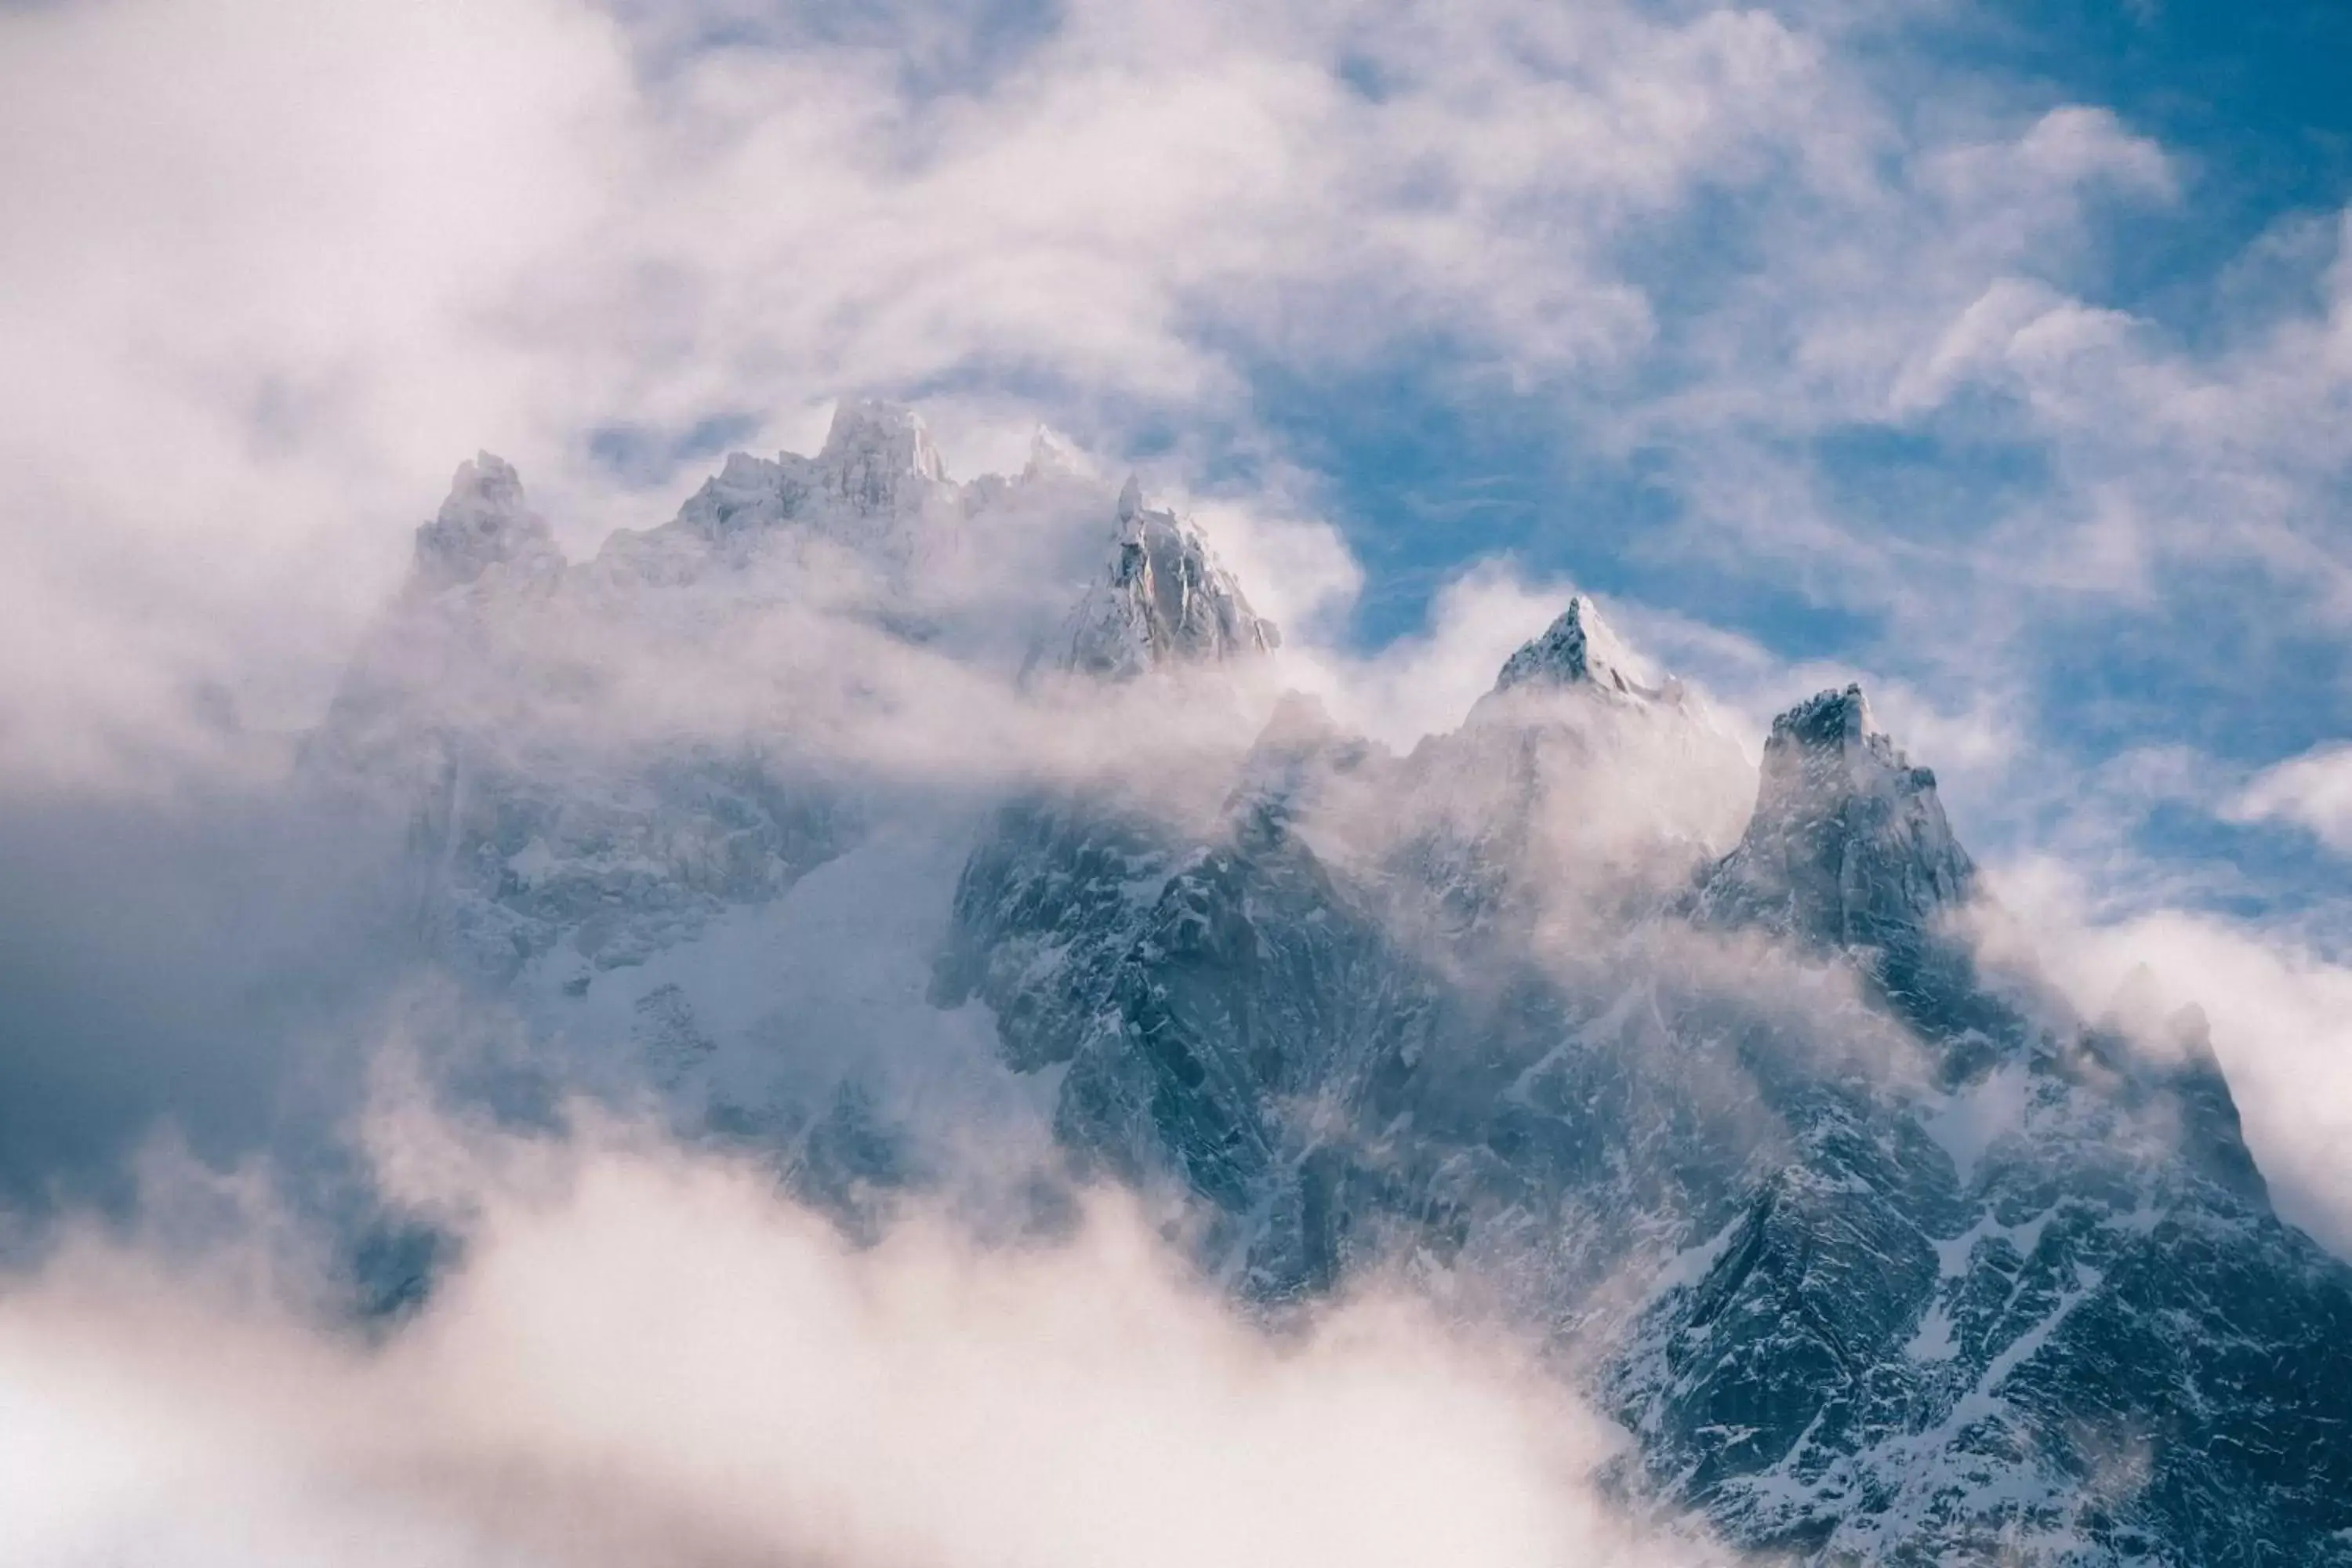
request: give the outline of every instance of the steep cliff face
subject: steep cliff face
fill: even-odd
[[[1531,689],[1587,687],[1612,702],[1649,703],[1681,700],[1683,694],[1679,682],[1654,678],[1602,619],[1593,600],[1580,594],[1575,596],[1547,630],[1515,652],[1499,671],[1493,691],[1497,695],[1522,688]]]
[[[1952,837],[1929,769],[1913,766],[1875,722],[1858,685],[1813,697],[1776,719],[1764,751],[1761,783],[1753,815],[1739,845],[1709,879],[1705,904],[1718,919],[1845,950],[1906,947],[1964,907],[1973,889],[1975,868]]]
[[[1457,731],[1424,739],[1399,769],[1390,816],[1401,841],[1391,858],[1408,894],[1398,918],[1414,920],[1414,894],[1428,888],[1442,895],[1433,912],[1443,926],[1494,936],[1532,920],[1615,928],[1676,893],[1738,836],[1753,787],[1753,770],[1703,703],[1673,677],[1654,675],[1609,626],[1591,600],[1579,595],[1541,635],[1516,651]]]
[[[1984,1041],[2012,1026],[1977,984],[1965,934],[1956,928],[1975,892],[1975,868],[1946,821],[1931,769],[1914,766],[1875,721],[1859,687],[1819,694],[1777,718],[1766,743],[1755,809],[1737,847],[1704,879],[1695,910],[1704,923],[1764,931],[1802,949],[1847,953],[1892,1006],[1928,1037],[1945,1038],[1958,1051],[1952,1069],[1964,1073],[1978,1066]]]
[[[408,597],[427,596],[477,582],[493,567],[527,575],[562,570],[562,557],[544,520],[529,508],[519,475],[511,465],[486,451],[458,468],[449,493],[434,520],[417,529]]]
[[[415,919],[426,949],[483,976],[509,980],[535,965],[562,967],[567,984],[630,963],[696,931],[727,907],[771,899],[856,837],[856,813],[822,763],[781,736],[701,727],[678,733],[650,711],[625,712],[616,692],[626,650],[662,648],[664,613],[724,622],[737,584],[709,589],[697,578],[720,571],[716,551],[685,549],[708,486],[654,550],[625,535],[593,563],[567,563],[509,466],[487,454],[462,468],[437,518],[419,530],[412,577],[349,671],[308,758],[314,784],[374,794],[387,809],[405,812],[413,851]],[[644,570],[656,555],[670,570]]]

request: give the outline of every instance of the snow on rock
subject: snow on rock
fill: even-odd
[[[1657,680],[1602,619],[1592,599],[1579,594],[1542,635],[1517,650],[1501,669],[1493,690],[1500,693],[1527,684],[1584,685],[1614,697],[1654,700],[1679,696],[1680,684],[1670,678]]]
[[[782,549],[796,571],[809,569],[811,547],[829,549],[872,569],[890,586],[904,592],[909,573],[956,550],[966,509],[963,489],[952,483],[919,416],[899,405],[867,400],[843,400],[823,446],[814,458],[785,452],[772,460],[738,453],[685,506],[669,531],[685,533],[737,566]],[[624,534],[614,541],[623,557],[659,558],[675,552],[662,539]]]
[[[1543,633],[1514,653],[1455,732],[1427,738],[1406,762],[1398,785],[1412,834],[1406,853],[1417,877],[1450,887],[1447,923],[1476,926],[1506,906],[1662,897],[1729,845],[1744,820],[1755,777],[1742,752],[1693,693],[1671,675],[1658,675],[1602,621],[1591,600],[1579,595]]]
[[[927,500],[929,487],[947,484],[946,468],[920,417],[910,409],[877,400],[842,400],[815,462],[830,491],[848,504],[868,513],[897,510],[909,495]]]
[[[1040,423],[1033,433],[1030,448],[1021,477],[1031,481],[1065,478],[1085,479],[1093,477],[1094,469],[1085,454],[1064,435]]]
[[[1933,791],[1850,689],[1804,702],[1774,725],[1749,826],[1727,856],[1697,862],[1695,897],[1611,905],[1552,941],[1558,903],[1530,892],[1608,865],[1573,835],[1617,815],[1654,833],[1654,811],[1690,717],[1574,605],[1456,731],[1389,760],[1302,704],[1285,708],[1236,772],[1232,816],[1189,838],[1063,801],[1050,818],[1006,819],[972,856],[957,904],[956,964],[988,997],[1009,1067],[1062,1065],[1055,1131],[1089,1166],[1187,1198],[1202,1264],[1255,1300],[1288,1302],[1402,1255],[1449,1300],[1503,1302],[1545,1331],[1635,1437],[1623,1479],[1658,1509],[1686,1508],[1764,1560],[1833,1565],[1981,1561],[2072,1568],[2259,1560],[2237,1543],[2274,1542],[2278,1562],[2352,1563],[2352,1462],[2332,1437],[2352,1411],[2352,1272],[2280,1224],[2240,1169],[2225,1089],[2201,1060],[2142,1068],[2080,1025],[2056,1041],[1984,989],[1944,928],[1975,881]],[[1329,843],[1377,841],[1385,827],[1393,854],[1335,855]],[[1333,832],[1331,806],[1377,822]],[[1113,819],[1151,847],[1120,853]]]
[[[1064,629],[1062,668],[1110,679],[1125,679],[1169,666],[1213,664],[1264,656],[1279,645],[1278,630],[1253,611],[1236,579],[1217,560],[1197,525],[1171,511],[1144,507],[1138,481],[1130,476],[1117,502],[1118,530],[1110,568],[1081,601]]]
[[[311,752],[311,771],[387,790],[403,803],[417,850],[417,927],[439,951],[496,977],[560,949],[599,971],[640,963],[731,907],[773,898],[858,837],[863,821],[836,768],[793,732],[758,731],[756,714],[789,710],[799,672],[730,660],[726,650],[795,626],[837,641],[849,631],[882,647],[935,637],[959,615],[982,625],[1029,612],[971,547],[971,533],[1006,527],[1010,559],[1063,513],[1108,514],[1110,494],[1045,441],[1032,477],[955,485],[919,416],[894,404],[845,399],[816,457],[732,455],[666,525],[616,532],[593,560],[567,567],[511,466],[488,453],[463,466],[437,518],[418,531],[415,584],[387,612],[352,664]],[[669,723],[667,710],[708,697],[711,714]],[[651,701],[618,700],[635,684]]]

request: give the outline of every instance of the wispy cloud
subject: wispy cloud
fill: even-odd
[[[2282,1215],[2342,1253],[2352,1249],[2352,1193],[2342,1179],[2341,1151],[2352,1131],[2352,967],[2262,923],[2170,907],[2103,915],[2093,907],[2095,890],[2063,862],[2036,858],[2000,868],[1994,886],[2037,968],[2063,987],[2087,1018],[2110,1014],[2136,969],[2162,1008],[2199,1005],[2211,1020],[2213,1048],[2222,1063],[2254,1153]]]
[[[2352,853],[2352,744],[2338,742],[2322,746],[2262,771],[2222,805],[2222,816],[2236,822],[2279,821],[2298,826],[2337,852]]]

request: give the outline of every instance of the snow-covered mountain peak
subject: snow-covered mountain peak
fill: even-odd
[[[313,782],[383,811],[371,829],[404,847],[384,925],[502,994],[594,1084],[655,1088],[683,1127],[774,1163],[792,1192],[856,1225],[954,1176],[908,1104],[962,1104],[967,1083],[1038,1116],[1076,1172],[1136,1182],[1213,1278],[1281,1310],[1389,1270],[1525,1317],[1626,1427],[1625,1491],[1774,1560],[1863,1564],[2001,1561],[2038,1568],[2268,1561],[2352,1567],[2352,1278],[2273,1217],[2204,1025],[2126,995],[2118,1015],[2152,1014],[2144,1054],[1985,984],[1943,916],[1974,884],[1935,792],[1850,687],[1800,702],[1773,725],[1759,773],[1691,693],[1647,669],[1580,597],[1507,663],[1470,721],[1396,758],[1292,697],[1243,745],[1276,639],[1195,525],[1108,476],[1066,479],[1044,437],[1022,479],[950,483],[911,414],[846,403],[819,456],[732,457],[670,525],[617,535],[594,562],[566,571],[507,464],[478,458],[418,539],[419,580],[458,585],[395,605],[357,659],[308,759]],[[1016,787],[967,847],[968,809],[995,774],[945,766],[998,710],[930,680],[951,659],[992,681],[1093,566],[1058,651],[1079,700],[1056,714],[1139,768]],[[1129,746],[1138,726],[1199,718],[1198,742]],[[1780,940],[1693,940],[1685,921]],[[992,1031],[1008,1074],[977,1060]]]
[[[950,552],[966,503],[965,489],[948,479],[942,460],[919,416],[903,406],[870,400],[843,399],[836,411],[826,439],[814,458],[786,452],[772,459],[737,452],[684,504],[674,525],[642,535],[615,535],[624,571],[650,571],[664,579],[699,571],[692,557],[704,547],[716,546],[720,558],[739,567],[757,560],[804,560],[812,546],[865,563],[887,581],[899,582],[915,563]],[[695,542],[678,552],[679,536]]]
[[[528,506],[518,471],[504,459],[484,450],[457,468],[449,493],[433,521],[419,527],[415,534],[412,592],[430,594],[475,581],[492,566],[513,562],[561,561],[548,524]]]
[[[1253,611],[1236,579],[1216,558],[1198,526],[1171,510],[1144,508],[1136,479],[1129,477],[1118,502],[1118,530],[1108,571],[1086,594],[1066,626],[1062,668],[1120,680],[1169,666],[1207,664],[1260,656],[1280,645],[1277,628]]]
[[[869,399],[843,399],[815,462],[833,492],[866,511],[895,510],[908,494],[947,482],[946,467],[919,416],[902,405]]]
[[[1765,744],[1757,816],[1761,826],[1813,820],[1852,812],[1857,803],[1877,803],[1890,811],[1914,802],[1916,807],[1897,810],[1912,834],[1912,847],[1928,859],[1941,861],[1955,856],[1965,866],[1943,814],[1932,769],[1915,765],[1878,723],[1859,684],[1810,697],[1776,718]]]
[[[1711,858],[1736,839],[1752,797],[1754,771],[1701,698],[1673,677],[1656,673],[1605,623],[1591,597],[1579,594],[1544,631],[1515,652],[1454,735],[1427,740],[1414,753],[1412,768],[1440,817],[1459,822],[1468,804],[1474,844],[1507,821],[1516,847],[1498,858],[1478,847],[1470,859],[1546,868],[1529,879],[1528,890],[1539,901],[1550,900],[1556,888],[1664,878],[1679,884],[1695,855]],[[1458,843],[1432,854],[1449,866],[1466,852]]]
[[[1498,693],[1521,687],[1586,685],[1608,695],[1653,700],[1672,695],[1673,681],[1658,679],[1602,619],[1592,599],[1579,594],[1543,634],[1521,647],[1501,668],[1494,690]]]

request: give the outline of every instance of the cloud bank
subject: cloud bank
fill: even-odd
[[[1183,1279],[1132,1212],[1105,1201],[1065,1238],[985,1248],[942,1222],[914,1221],[864,1251],[778,1195],[764,1174],[606,1125],[574,1142],[494,1140],[402,1116],[377,1127],[376,1147],[421,1197],[465,1214],[463,1261],[416,1315],[372,1342],[315,1314],[314,1285],[268,1241],[266,1195],[243,1193],[254,1227],[200,1251],[85,1231],[0,1300],[0,1375],[12,1392],[0,1484],[0,1546],[13,1563],[450,1564],[804,1562],[855,1564],[1617,1563],[1697,1560],[1622,1532],[1590,1489],[1612,1446],[1594,1421],[1528,1389],[1523,1363],[1508,1344],[1469,1342],[1394,1301],[1356,1300],[1298,1333],[1269,1340]]]

